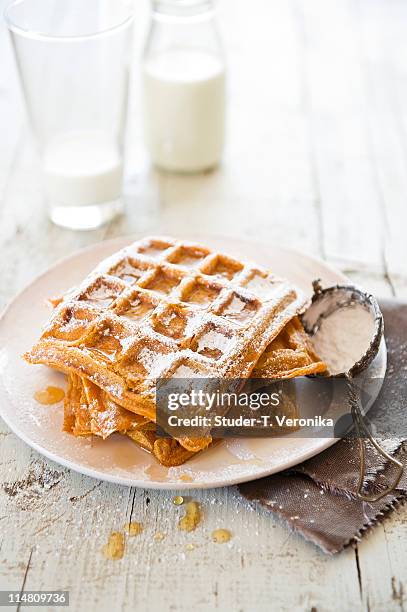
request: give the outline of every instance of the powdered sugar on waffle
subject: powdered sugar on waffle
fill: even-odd
[[[102,388],[121,400],[121,405],[137,412],[142,398],[144,415],[155,415],[154,390],[150,380],[166,376],[199,377],[202,371],[205,377],[243,378],[249,376],[260,355],[286,324],[304,306],[304,298],[293,285],[271,275],[265,270],[222,254],[212,253],[206,247],[164,237],[151,237],[133,244],[104,261],[57,307],[52,324],[26,358],[33,363],[43,363],[75,372],[92,379]],[[108,328],[123,349],[111,361],[98,354],[98,334],[103,327]],[[151,304],[151,310],[139,315],[134,309],[131,319],[125,316],[136,302],[138,297]],[[121,274],[128,258],[142,276],[125,279],[114,274]],[[241,313],[248,305],[248,320],[229,321],[227,314]],[[66,313],[80,307],[82,312],[79,322],[68,322]],[[197,287],[203,288],[204,301],[194,301]],[[70,338],[70,325],[81,334]],[[141,382],[135,386],[131,381],[136,377]],[[148,389],[150,399],[144,398]]]
[[[202,352],[206,349],[216,349],[223,354],[227,352],[231,345],[232,340],[225,335],[214,330],[211,330],[206,333],[199,339],[198,346],[198,352]]]
[[[138,354],[138,359],[148,373],[150,378],[154,378],[158,376],[160,372],[162,372],[165,367],[167,367],[171,360],[171,356],[167,354],[161,354],[147,347],[143,347]]]
[[[246,303],[235,295],[234,295],[227,307],[227,310],[228,314],[233,314],[238,315],[242,313],[246,306]]]

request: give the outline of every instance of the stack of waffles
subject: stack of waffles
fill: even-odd
[[[67,293],[57,304],[38,342],[25,357],[30,363],[46,365],[66,373],[69,381],[64,410],[64,429],[76,436],[96,435],[105,438],[115,432],[125,434],[167,466],[179,465],[211,444],[211,437],[174,439],[157,437],[155,429],[157,380],[163,378],[219,378],[246,379],[250,377],[281,379],[324,371],[327,367],[317,357],[297,315],[304,306],[304,298],[294,286],[259,267],[210,250],[204,246],[168,238],[150,237],[134,243],[104,261],[77,287]]]

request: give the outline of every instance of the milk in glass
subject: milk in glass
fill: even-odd
[[[79,131],[64,134],[54,139],[46,146],[43,158],[45,192],[49,200],[63,206],[84,206],[114,201],[120,198],[122,181],[123,168],[122,157],[118,148],[114,141],[102,132],[96,132]]]

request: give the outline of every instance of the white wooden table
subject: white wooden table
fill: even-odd
[[[223,0],[219,18],[229,63],[229,124],[228,147],[222,167],[212,174],[192,177],[163,176],[150,169],[141,145],[137,77],[135,72],[129,137],[129,176],[127,182],[127,216],[95,232],[75,233],[52,226],[45,213],[35,152],[28,134],[9,44],[3,26],[0,32],[0,182],[1,306],[50,263],[82,247],[116,235],[145,232],[220,234],[279,243],[321,256],[380,296],[407,296],[407,4],[402,0]],[[254,510],[232,489],[209,490],[192,495],[202,503],[204,524],[191,535],[182,535],[176,527],[179,511],[172,503],[173,493],[128,489],[82,477],[46,460],[23,444],[1,423],[0,428],[0,589],[69,589],[72,610],[290,610],[350,610],[401,611],[407,608],[407,511],[402,507],[354,548],[330,559],[262,510]],[[145,523],[143,535],[130,539],[122,561],[106,561],[100,551],[110,532],[132,519]],[[215,545],[209,535],[217,527],[229,528],[234,536],[229,544]],[[139,0],[136,40],[140,44],[146,16],[146,4]],[[157,530],[167,535],[161,543],[152,539]],[[184,549],[188,542],[197,545],[191,552]]]

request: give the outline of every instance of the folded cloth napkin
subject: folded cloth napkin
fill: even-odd
[[[343,439],[317,456],[291,469],[263,479],[240,485],[239,490],[244,497],[259,504],[287,521],[292,529],[298,532],[328,553],[336,553],[358,540],[372,527],[407,498],[407,435],[406,431],[407,413],[407,304],[392,300],[382,300],[381,305],[385,323],[385,334],[388,351],[388,363],[386,377],[379,395],[369,414],[369,420],[373,419],[378,432],[386,432],[386,439],[380,439],[381,446],[405,466],[403,475],[395,490],[376,502],[364,502],[356,496],[360,464],[359,441],[354,438]],[[369,441],[365,439],[366,457],[366,486],[370,492],[384,490],[394,480],[395,474],[394,466],[380,456]]]

